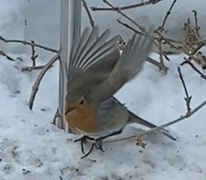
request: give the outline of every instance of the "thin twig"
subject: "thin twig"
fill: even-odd
[[[33,105],[33,101],[34,103],[35,96],[38,90],[39,85],[43,77],[47,71],[51,66],[59,57],[59,53],[55,55],[44,67],[38,76],[33,86],[32,85],[32,90],[29,101],[29,107],[32,111]]]
[[[8,60],[13,61],[14,61],[16,60],[6,54],[4,51],[0,50],[0,54],[1,56],[5,56]]]
[[[39,48],[49,51],[56,53],[59,53],[59,50],[54,49],[44,46],[37,44],[34,43],[34,44],[30,42],[22,40],[10,40],[6,39],[1,36],[0,35],[0,40],[6,43],[19,43],[24,45],[28,45],[32,46],[32,45]]]
[[[92,27],[93,28],[95,23],[94,22],[94,21],[89,10],[89,9],[85,0],[82,0],[83,6],[84,7],[89,18],[90,24]]]
[[[32,56],[31,54],[32,66],[34,67],[36,64],[36,58],[39,56],[34,53],[36,53],[34,44],[35,44],[33,40],[31,40],[32,46],[31,44],[31,49],[32,53],[31,51]]]
[[[117,18],[117,22],[122,25],[131,30],[137,34],[146,36],[146,34],[142,33],[144,32],[139,31],[127,24],[118,19]]]
[[[165,18],[164,19],[160,28],[161,33],[163,30],[164,32],[164,27],[168,18],[171,13],[171,11],[174,6],[176,2],[176,0],[174,0],[166,14]]]
[[[200,36],[199,32],[200,28],[198,25],[197,11],[193,10],[192,11],[194,14],[195,24],[195,28],[194,28],[198,36],[199,38]]]
[[[44,68],[46,66],[44,65],[40,66],[34,66],[28,67],[24,67],[20,70],[23,72],[28,71],[30,72],[34,70],[39,70]]]
[[[122,25],[136,33],[142,35],[146,36],[147,35],[149,34],[146,34],[142,32],[137,30],[128,24],[121,21],[122,20],[117,19],[117,22]],[[181,41],[173,40],[175,39],[165,38],[164,36],[164,40],[169,42],[178,43],[176,44],[181,44]],[[149,36],[156,40],[160,38],[155,36],[150,35]],[[161,33],[157,31],[153,31],[159,35]]]
[[[56,125],[56,120],[59,116],[60,118],[59,110],[57,109],[53,119],[52,124]]]
[[[155,43],[159,51],[160,67],[160,68],[162,67],[166,67],[164,63],[164,57],[163,59],[164,53],[162,49],[162,39],[157,39],[157,43]],[[161,70],[163,69],[160,69],[160,71]]]
[[[194,66],[189,60],[185,60],[185,61],[180,64],[180,65],[189,64],[200,76],[202,78],[206,80],[206,75],[205,75]]]
[[[146,60],[147,61],[152,64],[156,66],[160,69],[166,72],[167,72],[168,68],[168,66],[167,68],[164,64],[164,66],[158,62],[154,60],[150,57],[147,57]]]
[[[204,40],[203,42],[199,42],[199,45],[198,43],[197,48],[195,48],[192,52],[193,55],[197,53],[205,44]]]
[[[198,111],[199,110],[204,106],[206,105],[206,100],[204,101],[199,105],[188,113],[187,111],[186,114],[184,116],[180,116],[180,117],[174,120],[159,126],[155,128],[153,128],[147,131],[140,135],[141,136],[145,135],[152,132],[160,130],[163,128],[167,127],[183,120],[188,118]]]
[[[167,72],[168,69],[165,65],[158,62],[149,57],[148,56],[146,60],[150,63],[156,66],[160,69],[166,72]],[[136,33],[141,35],[145,35],[145,34],[135,29],[129,25],[123,22],[118,19],[117,18],[117,22],[129,29]],[[153,38],[155,37],[150,36]]]
[[[147,33],[144,27],[141,26],[137,23],[131,18],[124,13],[119,9],[117,8],[116,10],[115,7],[113,5],[106,0],[102,0],[103,2],[109,6],[115,11],[120,14],[128,20],[134,24],[143,32],[147,34]]]
[[[94,11],[111,11],[115,9],[117,10],[118,9],[122,10],[126,10],[139,7],[152,4],[155,4],[161,1],[162,0],[158,0],[154,1],[151,0],[144,2],[143,1],[140,3],[129,5],[120,7],[108,8],[96,7],[92,7],[90,8]]]
[[[163,129],[164,128],[177,123],[183,120],[188,118],[194,114],[198,111],[203,107],[206,105],[206,100],[204,101],[199,105],[197,107],[190,111],[190,113],[187,113],[183,116],[181,116],[178,118],[169,122],[159,126],[146,131],[145,132],[140,134],[141,135],[134,135],[121,138],[115,139],[106,140],[105,143],[117,142],[120,141],[136,138],[138,138],[138,139],[150,133],[159,131]]]
[[[183,77],[181,72],[181,68],[179,67],[178,66],[178,71],[180,79],[182,83],[185,93],[186,97],[184,98],[186,102],[187,112],[188,113],[190,113],[191,109],[190,105],[192,96],[190,95],[189,97],[189,93],[188,93],[186,85]]]

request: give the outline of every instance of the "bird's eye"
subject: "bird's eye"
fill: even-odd
[[[79,103],[80,104],[84,104],[85,103],[85,99],[83,97]]]

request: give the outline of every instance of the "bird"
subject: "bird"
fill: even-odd
[[[83,158],[90,154],[94,146],[103,152],[102,141],[107,138],[114,135],[121,134],[125,126],[131,123],[137,123],[150,128],[158,127],[157,126],[139,117],[125,107],[119,100],[114,97],[114,94],[128,82],[138,75],[142,69],[145,60],[151,50],[153,43],[153,39],[150,35],[151,31],[150,29],[148,34],[140,35],[134,34],[127,43],[121,54],[118,48],[118,43],[119,35],[109,39],[110,29],[107,29],[99,35],[99,29],[97,25],[91,30],[87,27],[83,30],[82,35],[72,44],[68,63],[66,68],[67,80],[67,91],[65,103],[65,118],[72,132],[83,136],[75,141],[81,141],[82,152],[86,155],[81,158]],[[89,152],[85,154],[83,146],[87,139],[91,139],[95,141],[92,146]],[[163,128],[160,132],[171,139],[176,140],[170,133]]]

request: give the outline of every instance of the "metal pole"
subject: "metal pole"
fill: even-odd
[[[80,36],[81,30],[81,0],[61,0],[61,11],[60,32],[60,56],[61,62],[60,60],[59,79],[59,108],[58,106],[59,117],[56,122],[56,124],[59,128],[63,128],[66,131],[68,131],[68,127],[65,121],[64,116],[64,107],[65,101],[66,89],[67,79],[65,70],[69,67],[65,65],[69,64],[66,62],[69,61],[70,51],[71,44],[72,44],[75,39],[73,38]]]

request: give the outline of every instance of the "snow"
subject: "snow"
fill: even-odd
[[[174,142],[159,134],[152,134],[142,139],[148,144],[145,149],[135,145],[134,139],[118,142],[104,144],[104,153],[94,149],[91,155],[84,159],[80,159],[82,155],[79,143],[72,142],[80,136],[68,134],[59,129],[52,124],[54,114],[57,107],[57,100],[58,86],[57,82],[58,64],[56,63],[49,71],[44,78],[42,82],[36,98],[33,112],[28,109],[28,98],[30,94],[32,85],[38,72],[33,72],[25,73],[20,71],[20,67],[30,64],[29,56],[25,55],[10,54],[13,58],[22,57],[23,62],[11,62],[0,56],[0,107],[1,111],[0,118],[0,130],[1,134],[0,145],[0,180],[26,179],[37,180],[41,178],[45,180],[60,179],[60,175],[64,179],[138,179],[151,180],[160,179],[196,179],[201,180],[205,179],[206,142],[205,124],[205,107],[188,119],[172,126],[168,128],[178,136],[178,141]],[[170,57],[171,61],[166,63],[170,69],[166,75],[160,72],[153,65],[146,63],[142,72],[136,79],[128,84],[120,91],[116,95],[122,102],[126,103],[127,107],[139,115],[156,124],[163,124],[182,115],[186,112],[186,108],[184,100],[184,92],[177,71],[177,66],[184,60],[182,55]],[[192,96],[192,108],[201,103],[204,99],[206,84],[189,66],[185,65],[182,70],[189,92]],[[143,131],[138,130],[133,126],[130,126],[125,129],[123,136]],[[158,56],[153,53],[153,57]],[[37,61],[41,64],[41,60]]]
[[[103,144],[104,152],[95,149],[87,158],[81,159],[82,154],[80,144],[72,142],[80,136],[65,133],[64,131],[59,129],[52,124],[58,101],[58,63],[55,63],[53,67],[48,71],[42,81],[34,103],[34,107],[32,111],[29,110],[28,101],[32,88],[32,86],[39,71],[29,72],[22,72],[21,67],[31,65],[30,55],[22,54],[24,51],[22,47],[18,48],[0,43],[0,50],[7,49],[8,55],[17,60],[14,62],[9,61],[4,57],[0,56],[0,133],[0,180],[37,180],[41,179],[48,180],[108,180],[118,180],[122,179],[141,180],[172,180],[174,179],[181,180],[185,179],[192,180],[196,179],[201,180],[206,180],[206,130],[205,132],[206,123],[205,118],[206,112],[204,107],[188,119],[173,125],[168,128],[179,139],[175,142],[159,134],[151,134],[143,137],[143,141],[148,144],[144,149],[135,145],[135,139],[123,141]],[[170,61],[165,61],[169,69],[167,74],[158,71],[158,69],[149,63],[145,63],[144,68],[139,76],[131,82],[124,86],[115,96],[122,102],[125,103],[128,108],[140,116],[158,125],[165,123],[184,115],[186,111],[186,107],[184,99],[185,95],[177,70],[177,68],[183,60],[183,55],[174,55],[170,57]],[[56,41],[55,36],[54,39],[48,40],[53,32],[57,35],[56,31],[57,25],[52,24],[53,28],[48,27],[44,29],[44,23],[39,23],[39,29],[32,29],[32,25],[24,32],[21,20],[15,21],[15,13],[19,12],[19,17],[23,19],[22,14],[17,10],[23,8],[17,3],[11,5],[11,0],[0,0],[4,3],[0,8],[0,17],[5,20],[0,22],[1,35],[11,38],[21,38],[25,37],[30,38],[37,38],[37,43],[50,44]],[[205,95],[206,83],[188,64],[181,67],[189,93],[192,97],[191,107],[194,108],[205,100]],[[141,133],[146,128],[135,125],[131,125],[126,128],[121,137],[131,134]],[[181,12],[190,12],[191,8],[202,8],[198,3],[194,3],[194,7],[190,3],[184,10],[183,5],[176,6],[183,9]],[[41,28],[45,30],[41,34],[43,39],[39,43],[37,36],[38,32]],[[40,59],[36,62],[40,65],[44,64],[48,59]],[[154,53],[152,57],[158,60],[158,55]],[[159,3],[157,7],[164,6],[164,3]],[[49,28],[52,31],[44,34]],[[40,20],[48,16],[45,14]],[[104,21],[101,28],[105,27]],[[205,72],[199,68],[203,73]]]

